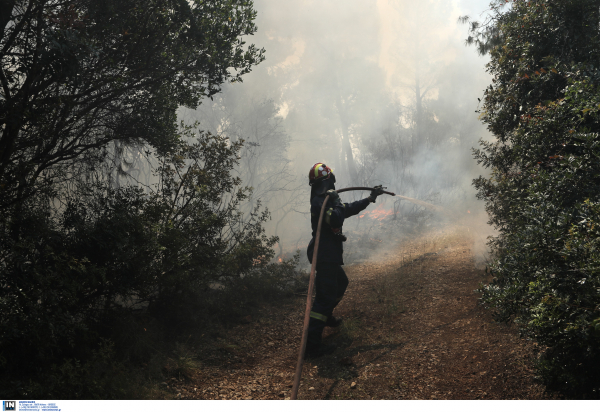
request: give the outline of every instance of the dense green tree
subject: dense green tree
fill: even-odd
[[[102,147],[114,140],[146,143],[160,150],[167,150],[178,139],[175,112],[179,105],[194,107],[204,98],[218,93],[221,83],[238,80],[263,58],[262,51],[251,45],[246,47],[240,36],[251,35],[256,29],[251,1],[123,0],[15,0],[3,6],[3,33],[0,42],[0,126],[0,206],[2,210],[68,177],[72,163],[90,159]]]
[[[245,44],[241,37],[255,33],[253,2],[236,0],[15,0],[0,3],[0,23],[3,29],[0,46],[0,391],[3,397],[21,398],[35,394],[45,398],[95,396],[123,396],[118,387],[96,389],[98,367],[80,368],[81,363],[93,358],[106,364],[112,321],[143,307],[151,317],[166,319],[174,332],[185,318],[174,316],[188,306],[185,320],[205,314],[191,310],[217,281],[223,285],[255,278],[258,272],[275,281],[282,272],[269,265],[276,238],[266,238],[262,225],[269,215],[257,204],[254,210],[243,214],[239,208],[251,192],[233,172],[240,159],[241,143],[175,123],[178,106],[197,107],[202,100],[218,93],[223,82],[235,82],[263,59],[263,50]],[[119,158],[126,148],[133,148],[153,174],[143,188],[118,182]],[[76,382],[89,372],[89,386]],[[67,381],[85,389],[70,390]],[[286,266],[287,273],[293,272],[293,265]]]
[[[494,308],[499,319],[518,323],[524,334],[538,341],[546,350],[539,363],[539,371],[551,386],[565,391],[572,397],[600,397],[600,374],[597,367],[600,362],[600,258],[598,251],[598,232],[600,217],[600,56],[599,18],[600,1],[580,0],[496,2],[491,3],[492,16],[487,26],[472,25],[472,39],[479,41],[480,51],[489,50],[491,60],[487,69],[493,76],[493,83],[486,90],[480,117],[495,137],[495,141],[482,143],[482,149],[475,152],[476,159],[491,170],[491,176],[475,180],[479,198],[485,199],[492,224],[500,231],[491,243],[495,258],[490,267],[495,280],[482,289],[484,302]]]
[[[215,281],[224,284],[265,271],[275,278],[279,273],[268,266],[274,254],[272,247],[277,239],[265,237],[262,224],[269,215],[256,208],[249,217],[238,210],[240,203],[246,200],[249,192],[233,174],[241,144],[231,144],[226,138],[201,133],[193,144],[179,143],[173,151],[159,158],[158,182],[149,194],[132,186],[115,189],[106,181],[78,183],[81,187],[61,200],[65,207],[50,212],[43,204],[28,203],[29,208],[22,210],[20,240],[2,239],[11,248],[3,251],[0,275],[0,361],[4,365],[0,380],[1,394],[22,396],[29,384],[19,380],[34,372],[43,380],[51,368],[66,359],[86,360],[101,341],[115,314],[124,314],[145,307],[148,314],[160,319],[168,319],[169,329],[176,335],[183,323],[196,321],[207,314],[200,310],[192,311],[187,307],[197,304]],[[67,387],[61,392],[74,396]],[[59,396],[42,390],[42,394]]]

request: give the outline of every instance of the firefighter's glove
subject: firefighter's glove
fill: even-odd
[[[331,204],[341,203],[339,196],[339,194],[334,190],[331,189],[327,191],[327,195],[329,195],[329,197]]]
[[[332,228],[332,231],[336,238],[344,242],[347,240],[347,237],[343,234],[341,226],[340,228]]]
[[[375,186],[371,192],[370,196],[368,197],[371,202],[374,203],[376,202],[376,198],[380,195],[382,195],[384,192],[382,185],[378,185],[380,186]]]

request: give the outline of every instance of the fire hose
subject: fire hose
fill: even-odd
[[[324,201],[320,212],[315,239],[314,249],[308,288],[306,309],[304,319],[303,329],[300,350],[290,400],[296,400],[300,382],[301,375],[303,367],[305,350],[306,350],[308,326],[312,304],[312,297],[314,289],[315,274],[317,261],[317,254],[318,250],[323,216],[330,195],[327,195]],[[375,188],[365,187],[350,187],[336,190],[337,194],[348,191],[364,190],[371,191]],[[384,193],[392,196],[396,196],[393,192],[382,191]]]

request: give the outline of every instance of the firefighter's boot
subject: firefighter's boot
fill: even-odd
[[[336,345],[325,345],[321,343],[323,330],[326,325],[327,317],[315,312],[311,312],[311,316],[309,322],[306,351],[305,352],[305,359],[317,358],[331,353],[336,349]]]
[[[327,318],[327,320],[324,326],[335,328],[339,327],[343,322],[343,320],[340,316],[340,318],[333,317],[335,316],[331,316]]]

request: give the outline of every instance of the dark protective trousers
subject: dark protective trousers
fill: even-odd
[[[341,265],[330,263],[317,263],[315,284],[316,296],[312,306],[309,323],[307,343],[308,347],[314,348],[321,344],[322,333],[327,321],[332,315],[334,309],[341,300],[345,292],[349,282],[347,277]]]

